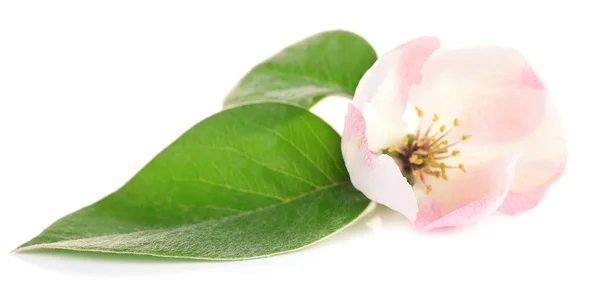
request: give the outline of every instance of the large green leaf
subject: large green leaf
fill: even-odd
[[[333,95],[352,97],[361,78],[377,59],[376,52],[365,39],[351,32],[337,30],[320,33],[293,44],[255,67],[242,78],[233,90],[229,93],[224,102],[224,107],[229,108],[245,104],[273,101],[295,105],[305,108],[310,108],[326,96]]]
[[[20,246],[17,250],[44,249],[55,249],[151,255],[156,256],[222,260],[260,257],[302,248],[328,236],[352,222],[365,210],[370,201],[352,187],[341,157],[339,135],[323,121],[305,109],[283,104],[264,103],[242,106],[221,112],[197,124],[159,154],[119,190],[92,205],[61,218],[32,240]]]

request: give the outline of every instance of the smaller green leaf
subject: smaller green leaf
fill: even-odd
[[[225,99],[223,108],[229,108],[245,104],[271,101],[295,105],[308,109],[327,96],[334,95],[340,95],[352,98],[359,81],[377,59],[376,53],[372,47],[365,39],[351,32],[337,30],[319,33],[291,45],[255,67],[243,77]]]
[[[99,201],[58,220],[39,235],[21,246],[16,250],[53,249],[147,255],[165,257],[223,260],[254,258],[292,251],[314,243],[328,236],[354,221],[371,202],[351,185],[341,154],[339,135],[322,120],[305,109],[283,104],[262,103],[242,106],[220,112],[197,124],[159,154],[121,188]]]

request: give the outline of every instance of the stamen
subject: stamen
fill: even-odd
[[[444,164],[443,162],[439,164],[442,175],[445,175],[446,171],[446,167],[445,162]]]
[[[450,141],[447,138],[454,129],[454,127],[460,126],[460,121],[456,117],[449,125],[440,124],[439,131],[435,131],[435,123],[440,121],[440,116],[436,113],[433,114],[432,121],[426,128],[424,122],[428,122],[423,119],[424,113],[420,108],[415,106],[415,110],[420,118],[416,134],[410,134],[403,137],[401,144],[391,146],[386,150],[389,152],[395,152],[394,157],[401,159],[414,175],[410,177],[415,181],[421,180],[422,185],[426,187],[426,194],[432,193],[432,186],[426,183],[427,175],[431,178],[448,180],[447,170],[460,169],[463,173],[467,173],[463,163],[459,164],[447,165],[441,161],[458,156],[462,151],[451,148],[455,145],[472,137],[470,134],[463,135],[456,140]]]
[[[448,180],[448,178],[446,174],[446,167],[445,163],[440,163],[440,165],[441,175],[444,180]]]
[[[404,136],[406,137],[403,137],[402,142],[405,146],[408,145],[408,140],[409,142],[408,137]]]
[[[427,140],[427,137],[430,132],[430,131],[432,127],[433,123],[431,123],[428,127],[423,136],[423,140]]]
[[[419,165],[423,163],[423,160],[419,158],[419,156],[415,154],[414,154],[410,157],[409,161],[414,164]]]
[[[443,146],[448,145],[448,141],[446,140],[444,140],[436,144],[434,142],[434,146],[433,144],[432,149],[438,149]]]
[[[422,177],[421,174],[419,170],[414,170],[414,175],[419,179],[423,178]]]
[[[415,106],[415,110],[416,110],[419,117],[423,117],[424,116],[423,112],[420,108]]]

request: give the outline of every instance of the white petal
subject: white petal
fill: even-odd
[[[515,178],[512,184],[508,196],[499,210],[500,212],[511,215],[520,213],[529,210],[538,204],[542,199],[550,186],[560,178],[564,172],[567,160],[567,141],[566,132],[561,120],[553,104],[548,102],[546,119],[543,124],[530,138],[524,146],[524,151],[516,166]]]
[[[433,52],[439,48],[439,39],[432,37],[421,37],[408,42],[383,55],[368,71],[359,82],[354,99],[354,104],[363,114],[367,122],[367,135],[371,149],[375,151],[388,147],[399,142],[406,131],[406,126],[403,121],[403,115],[408,97],[408,91],[412,85],[421,82],[421,67]]]
[[[389,106],[394,104],[401,107],[392,109],[402,111],[406,100],[408,87],[414,83],[420,83],[421,79],[421,68],[430,55],[440,47],[440,42],[438,38],[426,36],[414,39],[395,48],[381,56],[362,78],[357,87],[354,99],[354,103],[361,112],[366,104],[375,100],[380,104]]]
[[[522,150],[523,143],[544,121],[547,92],[523,56],[516,50],[499,47],[475,47],[462,49],[438,49],[423,67],[423,83],[411,88],[411,103],[420,107],[426,115],[438,114],[440,119],[433,130],[438,130],[443,123],[451,128],[455,118],[460,119],[460,126],[453,128],[446,137],[449,143],[459,142],[450,150],[460,150],[462,154],[448,161],[453,162],[472,163],[497,155],[503,155],[506,151]],[[464,135],[473,135],[468,141],[460,142]],[[430,125],[425,122],[424,127]]]
[[[366,136],[369,142],[369,149],[374,152],[378,152],[395,144],[400,144],[405,132],[405,128],[402,123],[394,123],[392,119],[386,118],[385,113],[381,112],[373,103],[369,103],[364,106],[363,114],[366,124]]]
[[[346,166],[350,175],[351,181],[354,186],[370,199],[379,203],[387,206],[403,214],[413,222],[418,210],[416,200],[411,187],[401,173],[399,168],[391,157],[384,155],[375,155],[369,150],[367,140],[365,136],[365,121],[361,114],[355,106],[349,104],[344,131],[342,139],[342,152]]]
[[[514,155],[498,156],[467,169],[466,173],[453,169],[449,169],[448,180],[436,179],[432,176],[425,177],[425,183],[431,186],[432,191],[426,195],[426,187],[421,181],[417,181],[414,188],[415,194],[419,199],[419,212],[414,226],[421,229],[431,229],[441,227],[458,226],[475,222],[495,212],[505,199],[514,176],[514,169],[518,156]]]

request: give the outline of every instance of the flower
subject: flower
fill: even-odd
[[[526,211],[537,205],[547,190],[563,173],[567,157],[565,130],[545,87],[522,55],[514,49],[499,47],[440,48],[440,39],[426,36],[412,40],[383,55],[363,77],[358,85],[353,103],[349,104],[342,139],[342,152],[353,185],[371,199],[401,213],[411,220],[417,228],[426,230],[441,227],[457,226],[473,222],[496,211],[511,215]]]

